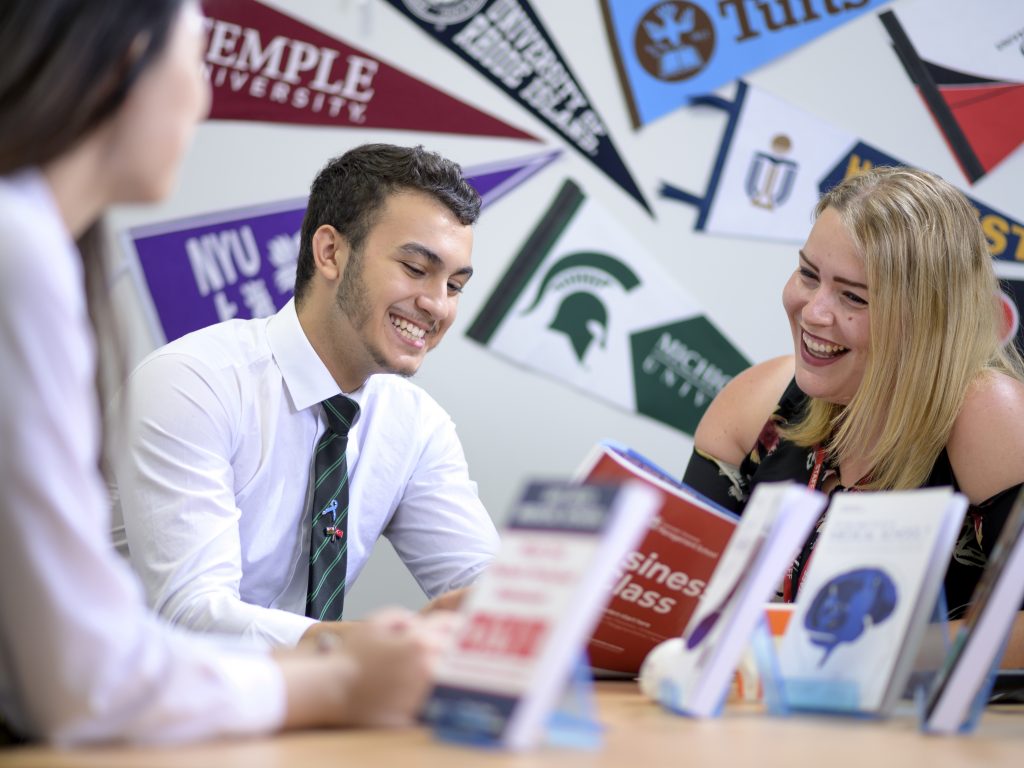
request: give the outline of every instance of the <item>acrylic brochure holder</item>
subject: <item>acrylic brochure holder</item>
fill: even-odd
[[[644,665],[654,664],[650,671],[642,667],[640,678],[641,689],[668,711],[685,717],[702,718],[720,716],[729,697],[730,689],[727,684],[717,695],[717,700],[709,711],[692,710],[686,705],[689,691],[685,690],[685,684],[673,676],[652,672],[659,662],[652,662],[650,655]],[[777,714],[785,711],[785,703],[781,696],[781,682],[775,646],[776,641],[766,615],[762,615],[753,629],[749,642],[750,651],[755,663],[764,702],[769,711]],[[659,653],[667,657],[678,651],[668,643],[680,641],[668,641],[652,652],[652,656]]]
[[[988,703],[999,671],[1002,658],[1010,639],[1008,635],[1000,650],[994,657],[986,679],[980,686],[969,708],[968,713],[963,722],[955,732],[962,735],[971,733],[975,730]],[[920,730],[924,733],[939,733],[939,731],[932,731],[928,726],[927,710],[928,690],[918,691],[916,702],[919,719]]]
[[[764,616],[759,621],[752,635],[750,646],[758,673],[764,705],[769,713],[778,716],[787,715],[789,711],[784,696],[782,678],[778,660],[776,639],[770,629],[768,618]]]
[[[752,646],[764,692],[765,705],[771,715],[786,716],[796,713],[819,713],[868,718],[878,718],[896,714],[916,713],[915,706],[921,707],[932,682],[950,650],[946,605],[941,589],[933,611],[916,650],[912,667],[900,699],[892,713],[861,709],[860,690],[856,680],[827,680],[782,675],[775,646],[763,621],[755,633]]]
[[[592,676],[585,652],[580,658],[569,676],[562,697],[549,714],[540,745],[583,750],[597,750],[603,745],[603,727],[597,719]],[[438,720],[433,727],[434,735],[441,740],[466,746],[489,749],[506,749],[503,739],[505,729],[491,716],[481,716],[475,707],[461,707],[459,702],[452,702],[445,717]]]

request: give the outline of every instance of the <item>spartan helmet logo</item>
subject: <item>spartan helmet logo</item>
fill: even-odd
[[[533,301],[522,314],[530,314],[547,294],[564,294],[553,319],[548,326],[551,330],[566,335],[580,364],[595,341],[603,348],[607,343],[609,315],[606,305],[595,293],[615,284],[628,292],[640,284],[639,278],[627,265],[612,257],[597,252],[577,252],[566,256],[557,261],[544,276]]]
[[[569,339],[581,364],[592,342],[597,339],[601,348],[605,347],[607,336],[607,311],[603,303],[592,294],[579,291],[562,300],[555,317],[549,326],[554,331],[564,333]]]

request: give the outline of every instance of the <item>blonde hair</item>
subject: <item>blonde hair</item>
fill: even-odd
[[[869,288],[870,347],[862,380],[850,404],[843,406],[812,398],[798,421],[781,429],[785,437],[802,446],[822,445],[841,462],[847,456],[868,460],[869,479],[862,487],[873,489],[908,489],[922,486],[940,453],[945,447],[969,386],[983,370],[994,369],[1024,380],[1024,365],[1014,345],[1001,345],[997,282],[976,211],[959,191],[936,175],[910,168],[879,167],[847,179],[825,194],[815,208],[816,217],[829,208],[838,214],[863,259]]]

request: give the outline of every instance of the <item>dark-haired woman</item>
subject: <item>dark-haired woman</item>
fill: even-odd
[[[410,723],[428,684],[430,663],[441,643],[443,617],[419,618],[396,612],[373,619],[338,643],[274,656],[239,649],[229,650],[167,628],[146,611],[139,587],[108,544],[108,501],[100,473],[101,433],[96,381],[99,318],[111,316],[103,294],[102,263],[84,256],[76,242],[94,242],[97,222],[108,205],[158,200],[168,193],[196,122],[206,113],[209,93],[201,74],[202,18],[196,2],[177,0],[9,0],[0,6],[0,218],[0,555],[0,709],[4,729],[21,736],[70,743],[105,740],[176,742],[305,726]]]

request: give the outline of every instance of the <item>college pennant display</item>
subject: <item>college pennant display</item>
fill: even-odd
[[[1024,141],[1024,26],[1024,4],[1019,0],[988,0],[984,3],[966,4],[959,0],[918,0],[899,4],[898,11],[883,12],[880,17],[907,72],[942,132],[965,175],[973,184],[994,168]]]
[[[611,140],[605,125],[527,0],[463,0],[443,2],[436,0],[386,0],[393,6],[529,110],[611,178],[650,212],[650,208]]]
[[[692,96],[710,93],[721,86],[889,0],[861,0],[857,2],[778,0],[772,3],[743,0],[602,0],[605,23],[633,124],[636,129],[673,110],[687,105]]]
[[[698,213],[695,229],[714,234],[803,243],[812,225],[814,207],[822,194],[843,179],[877,165],[896,166],[909,165],[861,141],[857,137],[740,80],[732,102],[715,97],[702,98],[697,103],[724,110],[729,116],[706,193],[701,197],[663,182],[661,195],[697,207]],[[1008,271],[1024,260],[1024,224],[969,196],[978,213],[998,275],[1009,278]]]
[[[821,194],[846,177],[876,165],[909,165],[865,143],[856,136],[740,80],[732,102],[712,96],[694,102],[726,111],[729,117],[705,195],[698,196],[663,182],[661,195],[698,207],[695,229],[714,234],[803,242],[813,222],[813,209]],[[1024,262],[1024,225],[968,195],[979,214],[993,259]]]
[[[307,203],[306,197],[213,213],[130,229],[122,235],[129,265],[141,296],[149,295],[147,310],[154,339],[170,341],[195,330],[223,320],[269,316],[285,305],[293,294],[301,226]],[[481,195],[484,209],[561,155],[557,150],[528,157],[465,168],[465,177]]]
[[[213,91],[209,118],[465,134],[539,140],[535,137],[473,107],[393,67],[384,60],[338,40],[254,0],[202,0],[208,34],[203,65]]]
[[[691,435],[704,411],[724,384],[750,364],[644,248],[601,207],[584,195],[577,185],[568,179],[469,329],[468,336],[513,361],[542,372],[625,409],[646,415]]]

